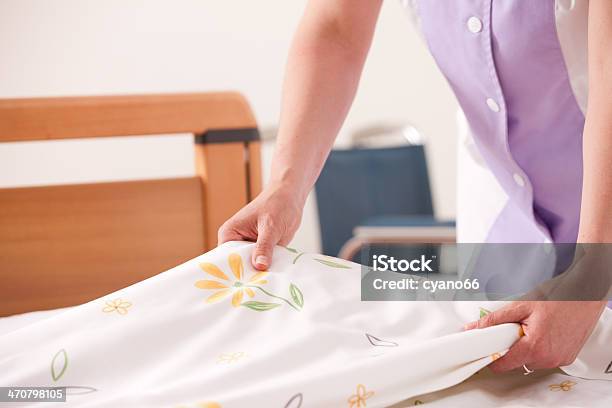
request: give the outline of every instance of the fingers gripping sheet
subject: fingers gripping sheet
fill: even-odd
[[[0,336],[0,386],[67,386],[67,406],[102,407],[112,406],[237,408],[252,407],[383,407],[460,383],[500,356],[519,338],[519,325],[507,324],[463,333],[462,325],[479,317],[480,310],[500,307],[500,303],[456,302],[360,302],[360,266],[342,260],[280,247],[274,251],[273,265],[268,272],[257,272],[250,266],[252,243],[232,242],[168,271],[117,292]],[[606,372],[607,359],[612,360],[610,319],[606,313],[578,361],[566,371],[587,378],[612,379]]]

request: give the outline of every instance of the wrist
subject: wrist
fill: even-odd
[[[283,194],[283,195],[293,197],[297,205],[304,206],[305,203],[312,186],[307,184],[305,178],[294,175],[292,171],[287,171],[283,172],[275,172],[271,177],[267,188],[275,192]]]
[[[296,185],[296,184],[286,180],[271,180],[266,187],[266,190],[272,195],[281,196],[285,200],[299,208],[303,208],[305,204],[308,192],[301,188]]]

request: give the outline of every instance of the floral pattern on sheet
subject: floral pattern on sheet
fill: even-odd
[[[575,384],[576,386],[576,383],[572,381],[564,381],[558,384],[553,384],[549,385],[549,390],[552,391],[570,391]]]
[[[396,342],[382,339],[368,333],[364,333],[367,339],[372,346],[379,347],[397,347],[400,345]]]
[[[327,259],[323,257],[317,258],[312,258],[317,262],[329,267],[343,269],[352,269],[349,265],[339,262],[337,258],[331,258]],[[291,263],[296,264],[301,257],[307,253],[301,252],[296,249],[288,247],[283,247],[288,251],[296,254],[296,255]]]
[[[376,393],[373,391],[367,391],[365,386],[362,384],[358,384],[356,390],[356,394],[351,395],[348,399],[349,408],[362,408],[367,407],[367,400]]]
[[[221,353],[218,357],[216,363],[219,364],[230,364],[235,363],[241,360],[246,357],[247,357],[247,353],[240,351],[238,352],[231,352]]]
[[[254,271],[249,278],[245,280],[244,263],[241,256],[235,252],[228,255],[228,263],[234,277],[231,278],[213,263],[205,262],[199,264],[201,269],[210,276],[217,279],[213,280],[208,279],[195,281],[195,286],[200,289],[216,291],[206,299],[207,303],[214,303],[231,296],[231,303],[233,307],[237,307],[242,306],[252,310],[260,312],[272,310],[285,304],[299,312],[304,305],[304,297],[302,292],[295,284],[290,283],[289,288],[290,300],[285,297],[273,294],[261,286],[269,282],[265,279],[268,275],[268,271]],[[252,300],[243,302],[245,295],[252,299],[256,296],[255,289],[268,297],[281,301],[281,303],[274,301],[266,301]]]
[[[351,269],[351,266],[341,263],[340,263],[335,260],[333,261],[328,259],[314,258],[314,260],[326,266],[334,268],[345,269]]]
[[[303,399],[303,395],[302,393],[298,393],[294,395],[293,395],[285,405],[284,408],[300,408],[302,407]]]
[[[293,248],[289,247],[283,247],[288,251],[293,253],[296,255],[293,259],[292,263],[295,264],[301,256],[303,256],[305,253]]]
[[[51,377],[55,383],[58,381],[64,376],[68,367],[68,355],[65,349],[61,349],[53,356],[51,363]],[[82,386],[64,385],[66,395],[83,395],[98,391],[95,387],[86,386]]]
[[[116,312],[120,315],[125,315],[128,313],[128,309],[132,306],[131,302],[123,300],[120,298],[109,301],[105,301],[105,307],[101,310],[106,313],[112,313]]]
[[[51,366],[51,374],[53,381],[58,381],[65,373],[68,366],[68,357],[67,353],[65,349],[61,349],[56,353],[52,359]]]
[[[426,365],[437,364],[458,380],[462,380],[445,361],[445,353],[455,354],[451,335],[445,348],[422,347],[432,359],[413,359],[411,337],[392,330],[399,319],[409,327],[427,326],[428,305],[405,311],[399,309],[397,318],[388,319],[387,308],[380,307],[379,315],[370,311],[376,305],[351,311],[352,304],[359,305],[359,281],[345,290],[345,274],[359,271],[351,263],[340,260],[329,261],[351,266],[352,270],[338,269],[316,260],[328,257],[308,253],[292,265],[295,253],[281,249],[270,272],[258,272],[250,263],[250,252],[230,247],[228,251],[198,258],[163,277],[92,302],[58,320],[76,335],[45,340],[44,333],[24,328],[24,333],[39,335],[40,348],[23,357],[31,360],[40,355],[41,359],[30,369],[32,378],[43,378],[51,385],[66,387],[70,399],[92,405],[120,392],[124,382],[114,381],[106,383],[105,374],[99,370],[100,355],[124,378],[128,369],[130,375],[146,374],[149,368],[163,367],[174,371],[167,373],[188,380],[175,385],[185,391],[192,384],[190,379],[202,372],[202,368],[213,371],[214,386],[182,395],[178,392],[161,402],[155,392],[143,396],[148,406],[167,406],[177,408],[223,408],[228,404],[235,406],[272,406],[280,408],[302,408],[312,405],[366,408],[378,405],[382,399],[391,400],[395,392],[385,375],[393,376],[391,360],[416,370]],[[561,375],[549,378],[517,376],[524,384],[528,383],[536,395],[532,398],[548,397],[553,402],[560,398],[576,400],[590,386],[585,382]],[[186,332],[201,335],[195,328],[204,327],[215,335],[199,347],[197,358],[182,360],[188,364],[180,365],[181,359],[166,360],[155,352],[168,344],[177,344],[179,350]],[[157,309],[173,308],[160,316],[173,324],[177,316],[186,317],[184,330],[165,330],[161,341],[150,328],[157,328],[159,320],[145,321]],[[352,355],[346,352],[346,360],[332,360],[345,371],[319,372],[319,363],[330,364],[324,358],[330,346],[349,344]],[[495,305],[473,303],[456,310],[448,306],[449,313],[441,313],[453,325],[466,316],[478,317],[479,305],[495,311]],[[279,390],[268,389],[265,385],[268,380],[296,367],[305,368],[313,368]],[[431,405],[433,396],[415,394],[408,384],[404,384],[413,395],[398,395],[406,405]],[[261,316],[246,309],[256,310],[243,305],[249,301],[274,302],[274,308],[280,310]],[[241,391],[242,377],[263,382],[264,388],[253,382],[253,395],[240,395],[240,400],[229,393]],[[475,340],[474,349],[488,339],[501,342],[503,336],[485,330],[472,334]],[[151,355],[143,350],[151,350],[155,365],[134,366],[116,353],[124,352],[126,357],[137,355],[138,362]],[[481,353],[473,353],[483,367],[496,358],[495,347]],[[365,358],[375,353],[394,354],[380,363]],[[608,353],[598,361],[597,370],[601,373],[611,361]],[[299,325],[311,323],[322,331],[313,336]],[[125,334],[139,340],[127,349],[122,348]],[[303,315],[294,315],[289,303],[296,308],[309,307]],[[509,327],[503,334],[509,338],[517,335],[517,327]],[[117,406],[129,406],[129,398],[139,397],[127,394]],[[236,292],[243,293],[238,307],[232,303]],[[210,304],[204,301],[224,290],[224,294]],[[264,339],[255,352],[251,347],[258,338]],[[363,357],[364,364],[344,364]],[[76,382],[97,387],[65,386]],[[486,376],[481,376],[470,381],[488,381]],[[88,319],[97,319],[101,324],[90,324]],[[172,303],[164,295],[172,291]],[[423,321],[415,321],[415,316],[424,316]],[[201,383],[205,386],[208,376],[204,376]],[[262,353],[261,346],[271,347]],[[88,323],[78,326],[79,319]],[[216,283],[202,285],[205,280]],[[92,377],[81,377],[82,372]],[[447,394],[440,399],[454,396]]]
[[[89,394],[98,391],[96,388],[87,386],[66,386],[66,395],[80,395]]]

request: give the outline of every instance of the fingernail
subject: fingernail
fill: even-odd
[[[260,255],[256,257],[255,262],[258,266],[259,265],[266,267],[268,266],[268,259],[267,257],[263,255]]]

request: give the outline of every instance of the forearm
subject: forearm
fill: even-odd
[[[612,242],[612,83],[612,3],[607,0],[596,0],[590,3],[589,20],[589,100],[583,139],[583,187],[579,241],[585,243]]]
[[[371,41],[380,1],[366,1],[377,6],[373,11],[371,5],[361,8],[353,7],[351,11],[342,10],[343,15],[331,6],[321,6],[321,0],[311,1],[293,41],[287,64],[283,89],[280,123],[271,176],[272,184],[289,185],[303,202],[315,182],[352,103]],[[360,15],[367,11],[368,15]]]
[[[589,108],[584,134],[583,155],[584,164],[583,171],[583,186],[579,241],[586,243],[597,243],[604,242],[612,244],[612,109],[603,106],[599,108]],[[609,120],[602,120],[605,116]],[[608,100],[612,92],[607,96]]]

